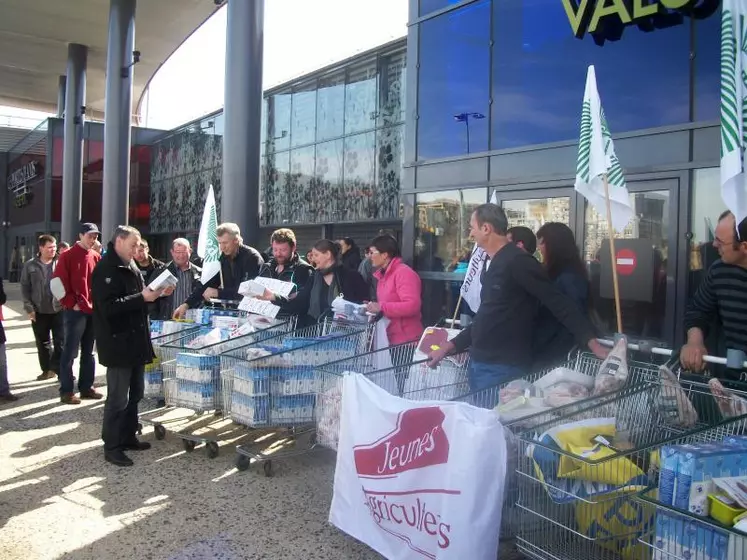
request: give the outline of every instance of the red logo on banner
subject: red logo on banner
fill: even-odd
[[[635,252],[629,249],[622,249],[617,252],[616,259],[616,266],[619,274],[627,276],[632,274],[635,270],[637,266],[637,256]]]
[[[395,430],[374,443],[363,446],[355,446],[354,457],[358,476],[366,478],[388,478],[407,471],[447,463],[449,455],[449,442],[443,429],[444,413],[439,407],[428,407],[407,410],[399,414]]]

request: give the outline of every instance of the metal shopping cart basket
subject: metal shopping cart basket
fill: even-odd
[[[639,494],[657,487],[661,466],[661,451],[664,446],[723,441],[726,436],[742,433],[747,425],[747,414],[718,420],[711,418],[695,419],[692,414],[692,400],[710,394],[708,384],[686,380],[676,386],[657,379],[627,386],[616,395],[588,401],[570,411],[517,434],[519,480],[516,507],[522,510],[517,538],[517,549],[531,558],[579,559],[584,558],[607,560],[651,558],[648,543],[656,521],[655,507],[639,498]],[[672,403],[676,403],[677,413],[672,414]]]
[[[215,411],[215,416],[222,417],[222,401],[220,375],[220,352],[266,339],[291,329],[293,322],[283,320],[273,320],[251,315],[250,321],[235,330],[202,325],[199,329],[189,333],[160,347],[165,403],[170,410],[181,409],[191,410],[193,414],[167,419],[152,420],[156,439],[164,439],[166,432],[165,423],[188,422],[182,430],[172,430],[173,434],[180,438],[187,452],[192,452],[198,443],[205,443],[208,456],[213,459],[219,452],[217,436],[208,430],[211,421],[204,421],[199,425],[189,425],[189,422],[209,411]]]
[[[246,470],[252,462],[261,462],[266,476],[274,474],[272,461],[307,452],[315,447],[314,410],[319,381],[314,368],[323,363],[364,353],[369,347],[371,326],[333,321],[327,321],[273,337],[261,342],[223,352],[220,358],[224,392],[231,418],[236,422],[251,428],[289,428],[271,441],[267,439],[262,442],[263,450],[257,451],[253,446],[237,445],[236,467],[240,470]],[[304,447],[299,445],[299,436],[308,436],[308,445]]]
[[[339,435],[342,393],[342,377],[350,372],[364,375],[370,380],[389,392],[410,400],[446,400],[467,392],[466,371],[468,360],[467,354],[451,357],[445,360],[435,369],[428,368],[427,359],[413,360],[417,343],[407,343],[369,352],[326,363],[317,367],[318,392],[316,397],[315,418],[317,429],[317,442],[322,446],[336,451]]]

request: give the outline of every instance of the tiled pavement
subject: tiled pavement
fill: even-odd
[[[130,454],[136,463],[133,468],[119,469],[104,462],[99,440],[103,403],[86,401],[80,407],[59,404],[56,381],[35,382],[39,370],[31,328],[20,308],[18,285],[5,284],[9,302],[5,309],[9,374],[13,391],[23,398],[17,403],[0,405],[0,560],[64,559],[68,560],[119,559],[145,560],[252,559],[373,559],[381,557],[329,525],[326,520],[332,491],[334,456],[324,450],[278,463],[274,478],[267,478],[256,469],[239,473],[234,467],[233,443],[226,443],[217,458],[210,460],[200,446],[188,455],[179,439],[169,434],[164,441],[156,441],[151,428],[147,428],[142,438],[153,443],[151,451]],[[103,384],[103,368],[97,369],[97,380]],[[237,428],[230,424],[222,428],[228,432]]]

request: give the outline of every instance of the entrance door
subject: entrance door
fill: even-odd
[[[628,182],[628,188],[635,215],[623,232],[616,235],[616,239],[620,239],[618,250],[628,245],[647,249],[641,257],[648,259],[645,282],[647,289],[646,293],[621,292],[621,307],[624,333],[633,338],[643,338],[673,344],[682,312],[676,306],[678,267],[685,260],[679,254],[682,248],[677,233],[682,226],[679,222],[679,177]],[[609,238],[606,217],[601,215],[571,188],[549,188],[499,192],[497,198],[506,212],[510,227],[524,225],[536,232],[542,224],[553,221],[565,223],[572,229],[588,271],[591,289],[591,305],[600,328],[607,334],[616,332],[616,323],[611,286],[611,271],[603,268],[611,266],[611,259],[602,257],[603,248],[609,251],[608,245],[602,243]],[[646,240],[638,243],[626,240]]]

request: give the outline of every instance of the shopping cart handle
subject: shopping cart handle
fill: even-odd
[[[674,352],[670,349],[656,347],[652,348],[647,346],[644,350],[655,355],[659,355],[672,358]],[[719,365],[727,365],[727,359],[721,357],[706,355],[703,360],[707,363]],[[599,343],[610,348],[614,346],[614,341],[606,339],[597,339]],[[628,343],[628,349],[636,351],[641,350],[641,345],[633,343]],[[743,368],[747,369],[747,361],[744,361],[742,365]]]

